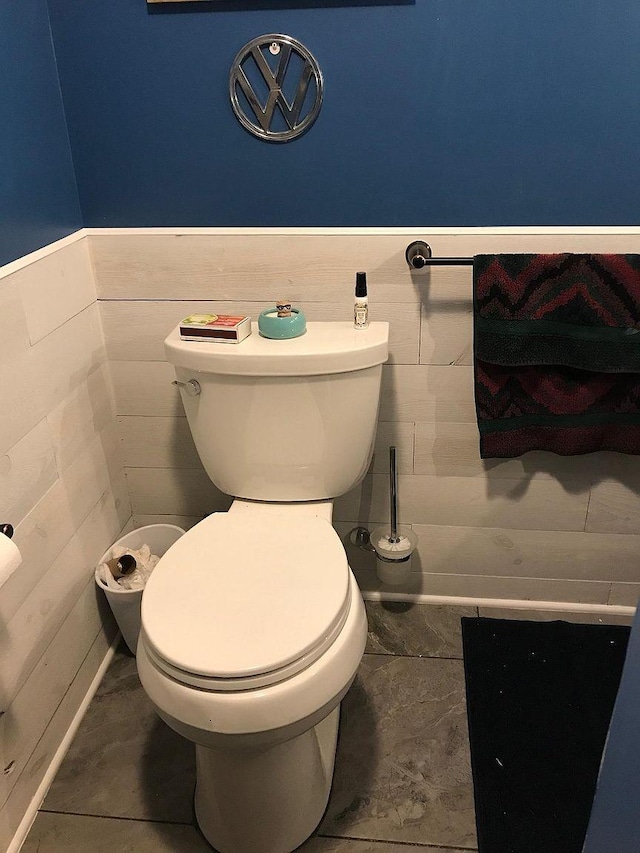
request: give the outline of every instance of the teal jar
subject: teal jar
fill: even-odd
[[[270,308],[262,311],[259,316],[258,321],[259,334],[267,338],[280,340],[294,338],[298,337],[304,334],[306,330],[306,319],[303,311],[297,308],[291,308],[291,315],[279,318],[277,308]]]

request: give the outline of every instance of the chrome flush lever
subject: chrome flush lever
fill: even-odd
[[[188,396],[194,397],[200,395],[201,391],[201,387],[199,382],[195,379],[191,379],[186,382],[175,380],[171,383],[183,390],[186,394]]]

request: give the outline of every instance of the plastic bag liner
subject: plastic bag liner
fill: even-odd
[[[148,572],[137,570],[138,578],[129,577],[129,583],[143,583],[138,588],[128,589],[120,585],[114,580],[109,583],[103,576],[99,566],[112,557],[131,552],[141,552],[143,556],[147,556],[146,545],[152,555],[162,557],[171,546],[184,534],[185,530],[175,525],[165,524],[155,524],[139,528],[117,540],[102,556],[95,571],[95,582],[105,594],[122,635],[131,652],[135,655],[141,622],[140,615],[141,602],[144,586]]]

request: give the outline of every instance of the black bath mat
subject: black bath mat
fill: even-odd
[[[479,853],[581,853],[602,754],[620,678],[630,629],[624,626],[585,625],[556,622],[513,621],[479,618],[462,618],[466,686]]]

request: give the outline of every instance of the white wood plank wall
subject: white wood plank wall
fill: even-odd
[[[385,521],[388,512],[386,470],[389,444],[397,444],[400,462],[400,520],[416,529],[421,542],[409,590],[432,594],[635,605],[640,588],[640,459],[609,454],[567,459],[538,452],[517,460],[483,461],[479,459],[473,394],[471,290],[471,268],[437,268],[411,275],[403,256],[412,239],[427,239],[436,256],[466,256],[482,252],[572,251],[631,252],[640,250],[638,229],[563,231],[483,229],[361,233],[333,231],[329,233],[197,233],[147,229],[143,232],[92,233],[89,237],[106,344],[115,390],[119,432],[135,520],[139,524],[178,516],[187,525],[213,510],[228,508],[229,500],[212,486],[198,461],[176,389],[171,386],[172,368],[163,361],[162,339],[183,316],[194,311],[239,312],[255,315],[278,298],[291,298],[313,320],[350,319],[355,270],[368,271],[372,318],[391,321],[391,356],[384,373],[378,440],[372,470],[357,490],[335,501],[335,527],[345,536],[355,524]],[[348,551],[364,588],[378,589],[369,555]]]
[[[23,563],[0,590],[0,734],[2,748],[0,782],[0,849],[6,849],[109,647],[115,630],[93,581],[93,567],[101,554],[118,536],[131,513],[116,430],[113,397],[86,237],[80,234],[0,270],[0,400],[0,521],[15,525],[14,540],[21,550]]]

